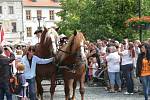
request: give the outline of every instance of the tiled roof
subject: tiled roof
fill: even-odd
[[[43,0],[39,1],[37,0],[36,2],[32,2],[32,0],[23,0],[23,6],[38,6],[42,7],[47,6],[60,7],[60,3],[59,2],[55,2],[51,0],[45,0],[41,1]]]

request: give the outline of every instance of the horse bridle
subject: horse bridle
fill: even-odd
[[[65,53],[72,56],[77,57],[79,56],[77,56],[78,52],[76,53],[71,53],[72,46],[74,43],[74,38],[76,37],[73,37],[73,40],[70,45],[70,52],[62,50],[63,49],[57,49],[57,50]],[[81,56],[80,54],[79,57]],[[81,47],[81,46],[80,45],[80,47]]]
[[[67,51],[65,51],[61,49],[56,49],[59,51],[63,52],[67,54],[72,55],[72,53]]]
[[[74,39],[75,37],[73,37],[73,41],[71,41],[70,48],[69,49],[71,50],[68,52],[68,51],[64,51],[64,50],[57,48],[57,50],[76,58],[75,59],[78,59],[79,62],[77,63],[68,64],[68,65],[66,65],[66,67],[63,68],[70,70],[71,72],[73,71],[73,73],[75,73],[75,68],[76,66],[79,66],[83,64],[85,64],[86,61],[84,59],[83,60],[81,54],[78,52],[73,53],[71,51],[72,50],[72,46],[74,44]],[[84,45],[81,45],[79,48],[81,48],[81,46],[83,46],[84,47]],[[60,61],[58,65],[62,63]],[[79,59],[78,58],[79,58]]]
[[[76,73],[75,67],[76,69],[76,67],[86,63],[86,61],[80,57],[82,56],[77,54],[79,53],[77,52],[78,53],[73,53],[59,49],[57,50],[60,51],[61,51],[67,54],[76,58],[76,59],[79,58],[78,60],[80,61],[77,63],[68,64],[65,66],[59,68],[64,68],[69,70],[69,72]],[[59,62],[58,65],[62,63],[60,62]]]

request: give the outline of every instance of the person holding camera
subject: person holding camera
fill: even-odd
[[[15,59],[10,57],[11,58],[9,58],[3,55],[4,51],[3,47],[0,45],[0,100],[4,100],[4,96],[6,95],[7,100],[12,100],[12,95],[9,89],[9,86],[10,80],[9,80],[11,75],[10,70],[10,65],[9,64]]]

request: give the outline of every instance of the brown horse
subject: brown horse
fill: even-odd
[[[51,85],[50,90],[51,96],[51,100],[53,100],[53,96],[55,91],[56,83],[55,85],[56,77],[56,67],[54,63],[48,63],[50,64],[38,65],[37,64],[36,70],[36,74],[37,90],[37,95],[42,98],[40,99],[43,100],[43,89],[41,83],[42,80],[44,79],[51,80]],[[39,44],[36,44],[36,53],[35,53],[38,57],[45,58],[49,58],[54,56],[56,52],[57,51],[54,52],[55,49],[56,51],[56,46],[54,40],[53,36],[49,32],[45,27],[44,30],[41,36],[41,40]]]
[[[57,57],[59,62],[60,68],[62,68],[62,72],[64,81],[64,83],[65,99],[68,100],[75,100],[75,92],[77,84],[77,81],[81,82],[80,83],[80,88],[81,100],[84,100],[84,91],[85,93],[84,85],[86,69],[85,64],[85,57],[86,59],[84,52],[84,43],[85,39],[82,33],[81,32],[77,32],[75,31],[73,35],[69,38],[68,42],[65,46],[60,49],[59,50]]]

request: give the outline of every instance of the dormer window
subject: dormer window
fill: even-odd
[[[0,14],[2,14],[2,6],[0,6]]]
[[[59,0],[53,0],[51,1],[58,2],[59,2]]]
[[[36,2],[38,0],[32,0],[32,2]]]

